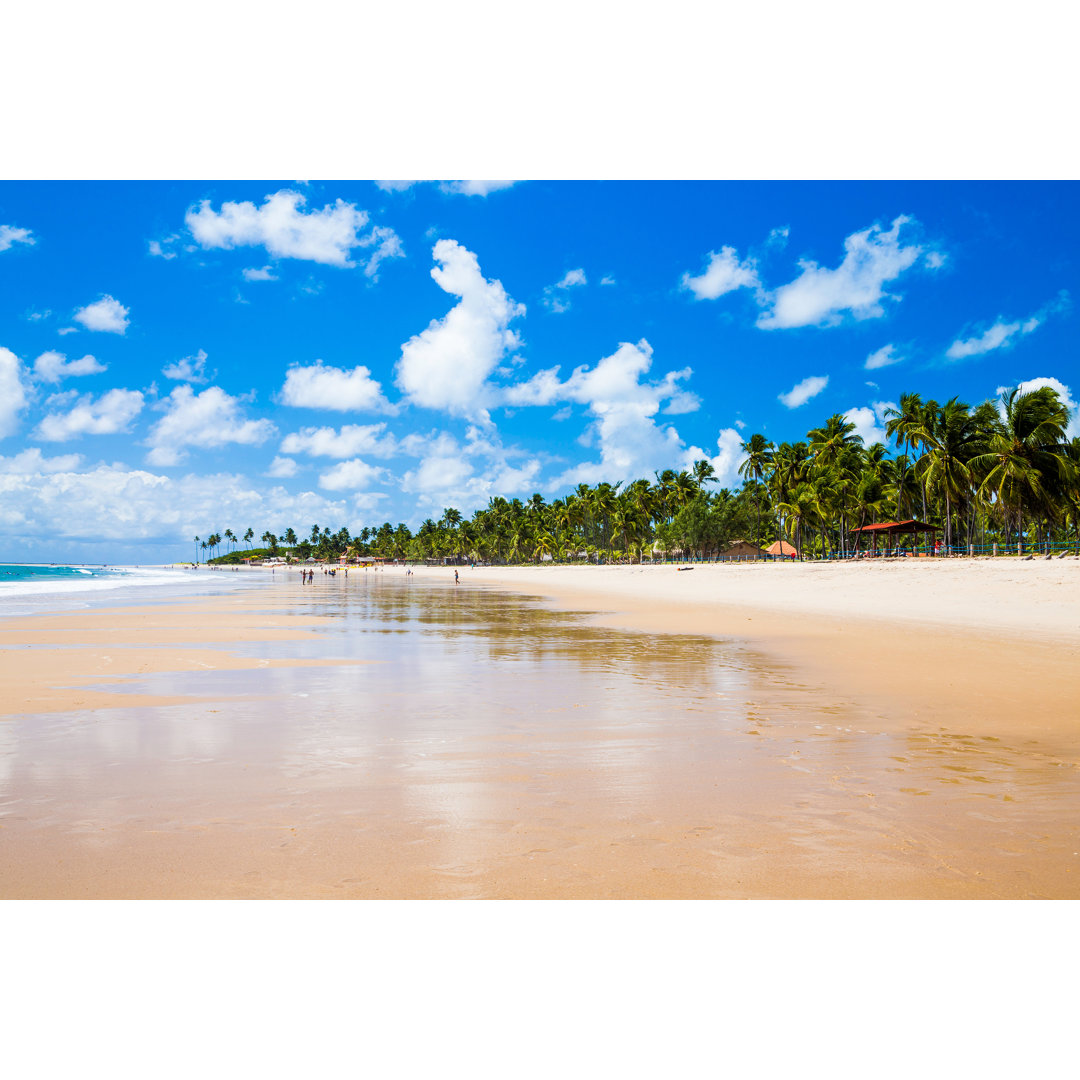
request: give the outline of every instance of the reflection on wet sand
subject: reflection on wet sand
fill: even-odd
[[[284,584],[239,598],[257,626],[267,610],[320,618],[320,632],[290,641],[255,641],[229,649],[248,657],[363,660],[364,665],[286,666],[143,674],[124,681],[125,692],[164,698],[199,697],[198,703],[20,717],[0,725],[1,895],[8,896],[540,897],[974,897],[1076,896],[1073,826],[1080,808],[1076,762],[1041,747],[898,725],[895,718],[804,684],[792,669],[740,643],[712,638],[613,631],[504,593],[359,576],[302,590]]]

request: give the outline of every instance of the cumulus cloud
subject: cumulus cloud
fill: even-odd
[[[513,186],[517,181],[511,180],[457,180],[440,183],[440,190],[446,193],[485,197],[492,192],[506,189]]]
[[[288,435],[283,440],[280,449],[283,454],[304,454],[342,459],[364,454],[385,457],[393,456],[397,451],[397,444],[392,435],[386,434],[386,423],[370,425],[345,425],[339,431],[331,427],[309,427]]]
[[[846,421],[855,425],[854,434],[861,437],[865,447],[877,442],[886,443],[886,433],[884,429],[885,414],[888,409],[896,409],[896,403],[879,401],[873,403],[868,407],[856,407],[848,410],[843,414]]]
[[[492,192],[509,188],[517,182],[512,180],[477,180],[437,181],[405,180],[380,180],[375,182],[378,188],[386,192],[401,192],[419,184],[436,183],[442,193],[484,197]]]
[[[384,469],[370,465],[358,458],[341,462],[319,476],[319,486],[330,491],[363,491],[385,473]]]
[[[801,406],[823,391],[829,382],[829,376],[810,376],[797,383],[790,391],[778,395],[778,399],[790,410]]]
[[[894,344],[887,344],[867,356],[864,365],[864,370],[874,370],[901,362],[905,358],[896,354]]]
[[[692,292],[697,300],[716,299],[727,293],[744,287],[758,289],[760,284],[755,261],[750,259],[740,262],[737,251],[734,247],[725,246],[718,252],[709,252],[707,265],[701,274],[695,277],[684,272],[681,282],[681,288]]]
[[[54,351],[47,351],[36,358],[34,362],[34,374],[37,379],[56,384],[65,378],[85,376],[104,372],[107,367],[90,354],[68,361],[65,355]]]
[[[299,472],[299,467],[294,459],[278,456],[276,455],[266,473],[267,476],[278,478],[287,478],[295,476]]]
[[[337,411],[361,411],[393,414],[396,410],[383,395],[380,383],[371,377],[370,369],[362,365],[346,370],[324,365],[321,360],[310,366],[294,365],[288,369],[280,398],[282,403],[296,407]]]
[[[274,275],[270,266],[265,266],[260,268],[247,268],[243,269],[242,274],[245,280],[250,282],[259,281],[278,281],[278,277]]]
[[[9,457],[0,456],[0,474],[7,475],[30,474],[45,474],[70,471],[77,468],[83,460],[82,455],[75,453],[46,458],[39,448],[33,447]]]
[[[168,365],[162,369],[162,374],[170,380],[187,382],[199,384],[206,383],[208,378],[205,373],[205,364],[208,357],[204,350],[199,349],[195,355],[185,357],[174,363]]]
[[[718,488],[730,488],[738,486],[740,479],[738,471],[747,456],[742,449],[743,439],[740,431],[732,427],[719,430],[717,441],[717,454],[709,459],[713,467]],[[739,421],[735,422],[741,427],[746,427]]]
[[[601,479],[632,479],[661,467],[669,467],[672,461],[683,463],[706,456],[699,448],[687,448],[673,426],[657,424],[655,417],[660,411],[675,413],[693,411],[700,403],[694,395],[680,384],[693,373],[690,368],[667,372],[662,379],[650,382],[644,379],[651,368],[653,349],[644,338],[636,344],[621,343],[615,353],[600,360],[594,367],[580,366],[563,382],[558,377],[558,367],[540,371],[530,380],[504,390],[504,401],[512,405],[545,405],[566,401],[585,405],[593,418],[586,432],[586,443],[599,445],[600,460],[571,467],[555,483],[594,483]]]
[[[176,258],[178,254],[174,251],[170,250],[169,245],[175,244],[180,238],[179,234],[173,234],[161,240],[150,240],[148,243],[148,254],[154,257],[158,257],[168,260]]]
[[[461,299],[442,319],[437,319],[403,345],[397,367],[397,385],[414,404],[489,423],[487,407],[494,400],[494,391],[486,382],[505,356],[519,346],[519,336],[508,328],[511,320],[525,314],[525,306],[512,301],[499,280],[486,280],[482,274],[475,254],[453,240],[439,239],[432,252],[437,264],[430,273],[442,290]]]
[[[274,258],[292,258],[345,268],[357,266],[351,257],[354,249],[373,249],[364,262],[365,275],[375,278],[380,261],[403,254],[400,240],[391,228],[370,224],[369,214],[340,199],[320,210],[303,211],[307,199],[299,192],[283,190],[267,196],[260,207],[249,201],[223,203],[220,211],[213,210],[208,199],[189,209],[184,219],[196,242],[205,249],[262,246]]]
[[[554,313],[562,313],[570,309],[569,291],[573,288],[584,286],[588,283],[583,268],[577,268],[568,271],[558,283],[544,287],[543,304]]]
[[[231,396],[219,387],[213,386],[197,394],[186,384],[174,388],[170,395],[155,407],[166,413],[151,430],[147,444],[151,448],[147,459],[150,464],[161,466],[175,465],[186,457],[186,447],[215,448],[228,444],[259,445],[275,434],[277,428],[266,418],[255,420],[245,419],[241,409],[242,399]]]
[[[103,464],[81,470],[78,454],[46,459],[35,450],[0,460],[0,536],[47,535],[55,539],[84,541],[93,546],[107,540],[114,551],[117,543],[157,542],[170,544],[230,523],[268,526],[278,532],[302,522],[360,523],[350,521],[345,504],[309,491],[293,495],[280,486],[260,488],[247,477],[230,474],[194,474],[173,478],[146,470]]]
[[[438,431],[423,435],[415,432],[401,441],[402,451],[420,459],[417,467],[406,472],[401,480],[402,490],[418,495],[420,507],[435,509],[453,504],[464,511],[483,505],[494,495],[515,496],[535,490],[541,462],[511,447],[506,447],[492,430],[469,426],[463,445],[447,431]],[[528,458],[515,466],[512,461]]]
[[[36,241],[32,234],[31,230],[8,225],[0,225],[0,253],[8,250],[18,243],[28,245],[34,245]]]
[[[834,269],[825,268],[810,260],[800,260],[801,273],[796,279],[763,297],[764,309],[756,324],[765,329],[838,325],[847,315],[860,321],[885,315],[884,300],[899,301],[899,297],[885,292],[884,285],[894,280],[915,263],[925,249],[919,243],[902,243],[901,233],[908,226],[915,227],[917,223],[911,218],[899,215],[887,232],[877,225],[848,236],[844,242],[845,255],[840,265]]]
[[[73,408],[63,413],[49,413],[41,421],[35,433],[37,438],[47,441],[67,441],[85,434],[106,435],[126,431],[131,421],[142,411],[144,399],[142,392],[123,389],[112,389],[95,400],[90,394],[80,397]]]
[[[1028,318],[1008,321],[1001,317],[980,334],[964,340],[956,339],[944,354],[950,359],[961,359],[1010,346],[1020,337],[1030,334],[1040,327],[1050,316],[1064,312],[1070,307],[1069,293],[1063,290],[1054,301],[1045,305]]]
[[[28,399],[22,366],[17,356],[10,350],[0,346],[0,439],[14,434],[18,427],[19,413],[26,407]]]
[[[129,324],[129,309],[111,296],[106,294],[100,299],[76,311],[73,318],[89,330],[124,334]]]
[[[1070,415],[1070,421],[1065,433],[1069,439],[1080,436],[1080,409],[1072,396],[1071,389],[1058,379],[1051,377],[1038,377],[1016,383],[1021,393],[1029,393],[1042,387],[1049,387],[1057,392],[1062,402],[1069,411]],[[1000,399],[1001,395],[1012,389],[1012,386],[998,386],[996,390],[996,396]],[[999,399],[998,406],[1000,413],[1001,407]]]

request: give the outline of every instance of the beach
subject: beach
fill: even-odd
[[[1080,813],[1080,730],[1076,669],[1080,639],[1080,561],[989,559],[836,564],[459,568],[460,586],[448,567],[340,572],[301,586],[298,571],[241,573],[200,596],[178,590],[132,607],[117,601],[8,619],[0,625],[0,846],[0,895],[7,898],[1077,898],[1075,823]]]

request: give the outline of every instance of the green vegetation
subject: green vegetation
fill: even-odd
[[[807,433],[806,441],[775,445],[756,433],[743,444],[742,485],[737,491],[708,489],[716,482],[710,461],[696,461],[691,472],[668,470],[624,484],[579,485],[573,493],[547,504],[540,493],[525,501],[495,497],[468,519],[451,507],[438,520],[426,519],[414,535],[404,524],[364,527],[357,536],[313,525],[308,539],[299,540],[291,527],[280,537],[264,531],[262,553],[300,558],[368,555],[411,560],[454,558],[489,562],[564,561],[633,561],[672,554],[711,557],[741,538],[765,547],[780,537],[793,543],[803,557],[840,557],[858,550],[861,526],[875,521],[916,519],[937,526],[943,543],[963,549],[997,543],[1010,552],[1018,544],[1074,544],[1080,552],[1080,439],[1066,440],[1069,413],[1052,388],[1006,392],[998,405],[988,401],[973,408],[954,398],[942,405],[908,393],[888,415],[885,433],[896,445],[893,453],[882,442],[864,446],[853,425],[838,413]],[[212,551],[223,542],[239,543],[230,529],[194,543]],[[234,550],[211,561],[236,561],[257,552]],[[252,528],[243,537],[250,544]]]

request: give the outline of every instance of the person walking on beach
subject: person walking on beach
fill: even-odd
[[[459,574],[457,569],[455,569],[454,574],[455,585],[459,584]]]

